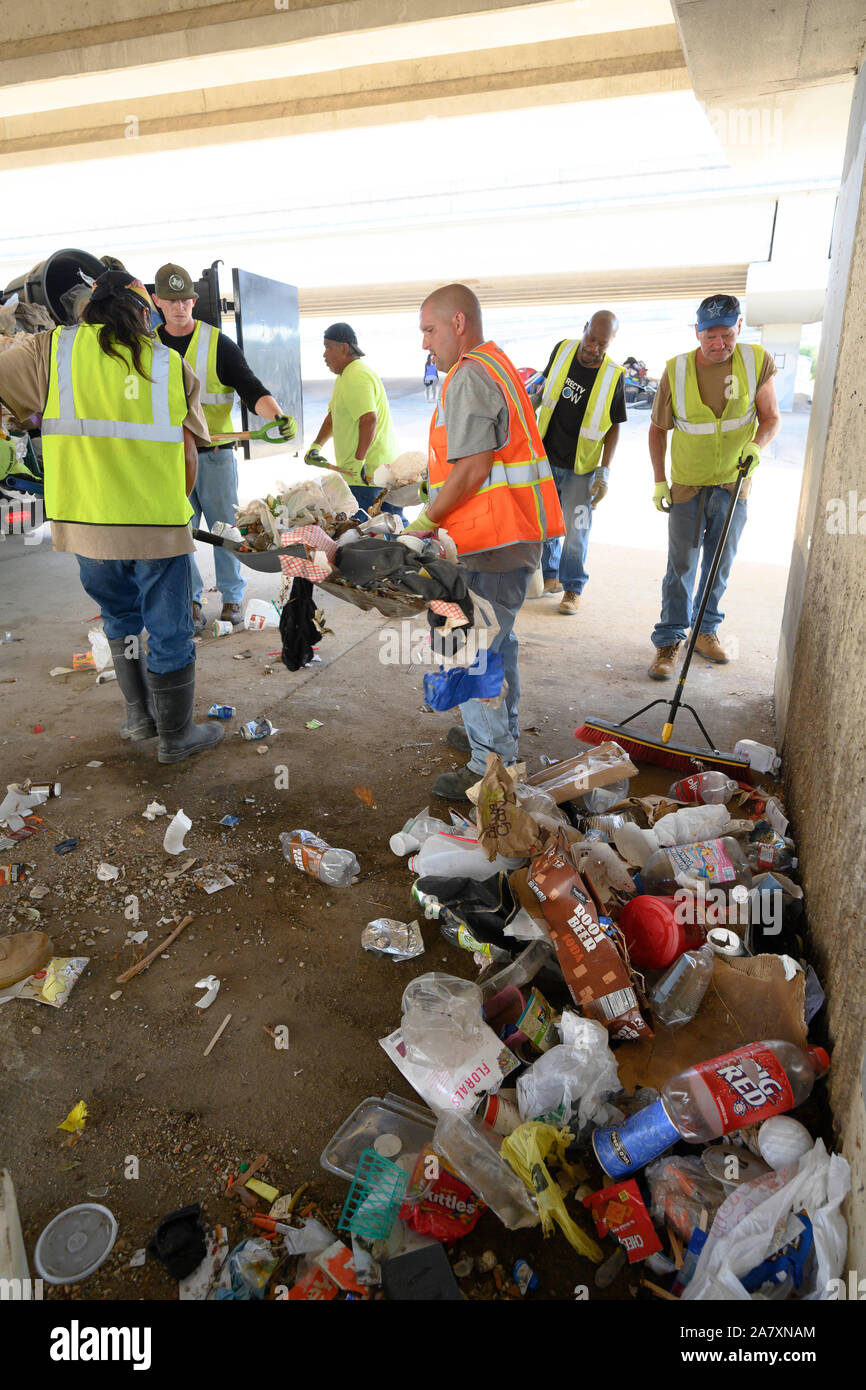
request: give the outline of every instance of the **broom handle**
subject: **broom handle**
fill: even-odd
[[[662,742],[667,743],[672,736],[674,722],[684,694],[686,680],[710,593],[717,574],[725,544],[729,533],[736,505],[739,500],[742,487],[750,465],[741,458],[738,464],[737,481],[736,487],[732,494],[726,518],[702,595],[697,613],[693,619],[690,639],[674,697],[670,703],[669,715],[662,734]]]

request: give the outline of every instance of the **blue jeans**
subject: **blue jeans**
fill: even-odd
[[[382,489],[377,486],[357,485],[350,485],[350,490],[357,501],[361,509],[366,510],[380,493]],[[385,513],[392,513],[398,515],[405,523],[405,518],[400,507],[385,502],[380,510]]]
[[[496,752],[506,766],[517,762],[519,733],[518,708],[520,685],[518,662],[518,640],[513,630],[515,618],[525,599],[531,577],[531,571],[515,570],[505,573],[487,573],[464,569],[464,575],[469,588],[492,604],[500,629],[487,650],[501,652],[508,689],[507,698],[497,707],[480,700],[470,700],[459,705],[465,730],[472,745],[468,768],[480,777],[486,770],[486,759],[489,752]]]
[[[722,486],[708,486],[688,501],[672,504],[669,517],[668,560],[663,586],[661,616],[652,633],[652,642],[656,649],[683,641],[703,593],[730,503],[730,493]],[[719,607],[725,592],[730,571],[747,515],[747,501],[743,499],[737,503],[717,573],[700,628],[701,633],[714,634],[725,617]],[[703,552],[700,582],[696,598],[694,597],[695,579],[701,552]]]
[[[193,642],[191,555],[185,554],[165,559],[137,560],[99,560],[76,555],[82,584],[87,593],[100,607],[106,637],[110,640],[140,634],[145,627],[148,633],[147,666],[153,673],[162,674],[184,669],[195,660],[195,646]]]
[[[552,470],[561,504],[566,527],[566,535],[544,543],[542,558],[542,571],[545,579],[558,577],[564,590],[581,594],[588,580],[586,561],[590,529],[592,522],[592,508],[589,501],[590,492],[597,470],[583,474],[553,466]]]
[[[203,514],[210,530],[218,520],[234,524],[238,482],[236,458],[233,447],[223,447],[199,455],[196,483],[189,499],[193,510],[192,525],[198,529]],[[221,547],[214,547],[213,552],[217,587],[224,603],[240,604],[247,586],[242,577],[240,562],[231,552]],[[192,601],[200,604],[202,600],[203,582],[194,556],[192,562],[193,593]]]

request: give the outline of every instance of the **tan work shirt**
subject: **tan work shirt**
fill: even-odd
[[[730,362],[714,363],[702,363],[696,358],[696,370],[699,392],[702,400],[718,419],[723,415],[727,399],[726,393],[730,377]],[[652,410],[652,422],[659,428],[670,432],[674,427],[670,380],[666,369],[660,379]],[[776,365],[770,352],[765,352],[763,363],[755,390],[759,389],[777,373]],[[672,500],[677,503],[687,501],[694,497],[700,489],[696,487],[672,482],[671,487]],[[752,478],[745,478],[740,495],[744,500],[750,491]],[[724,485],[729,492],[735,491],[736,483]]]
[[[92,559],[161,559],[194,552],[195,546],[189,526],[156,527],[152,526],[105,526],[66,522],[51,522],[52,544],[55,551],[72,552]],[[31,415],[42,413],[48,394],[51,347],[51,334],[46,332],[24,337],[22,342],[0,354],[0,396],[16,419],[23,422]],[[207,447],[211,442],[200,401],[200,385],[190,366],[183,361],[183,376],[188,408],[183,424],[194,435],[197,447]]]

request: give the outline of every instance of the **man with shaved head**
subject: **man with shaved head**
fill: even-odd
[[[544,371],[545,383],[540,399],[538,425],[558,489],[567,528],[565,540],[546,543],[542,561],[545,594],[564,592],[558,611],[565,615],[576,615],[587,579],[586,560],[593,510],[608,492],[609,469],[618,441],[620,424],[626,421],[623,369],[606,354],[619,325],[611,310],[599,310],[586,322],[581,339],[558,342]]]
[[[410,529],[422,533],[444,527],[453,538],[471,590],[492,604],[500,628],[488,651],[501,653],[507,685],[506,699],[494,707],[489,700],[473,699],[460,704],[463,726],[450,729],[447,740],[454,748],[471,753],[467,767],[438,777],[432,792],[447,799],[466,800],[466,790],[485,773],[487,754],[496,752],[507,766],[518,759],[519,644],[512,628],[547,539],[562,535],[565,529],[555,486],[529,399],[515,366],[498,345],[484,337],[480,301],[466,285],[454,284],[437,289],[421,306],[422,347],[446,375],[430,427],[428,467],[429,502]]]

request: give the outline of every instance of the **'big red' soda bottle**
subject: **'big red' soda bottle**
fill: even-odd
[[[707,805],[726,803],[738,790],[738,783],[719,771],[715,770],[694,774],[675,783],[670,788],[668,794],[670,798],[683,802]]]
[[[707,1143],[723,1135],[793,1109],[808,1097],[816,1079],[826,1073],[831,1061],[826,1051],[819,1047],[803,1048],[782,1040],[759,1041],[698,1064],[670,1078],[662,1087],[660,1100],[634,1114],[621,1127],[595,1130],[592,1146],[604,1171],[617,1180],[639,1169],[679,1139],[694,1143]]]

